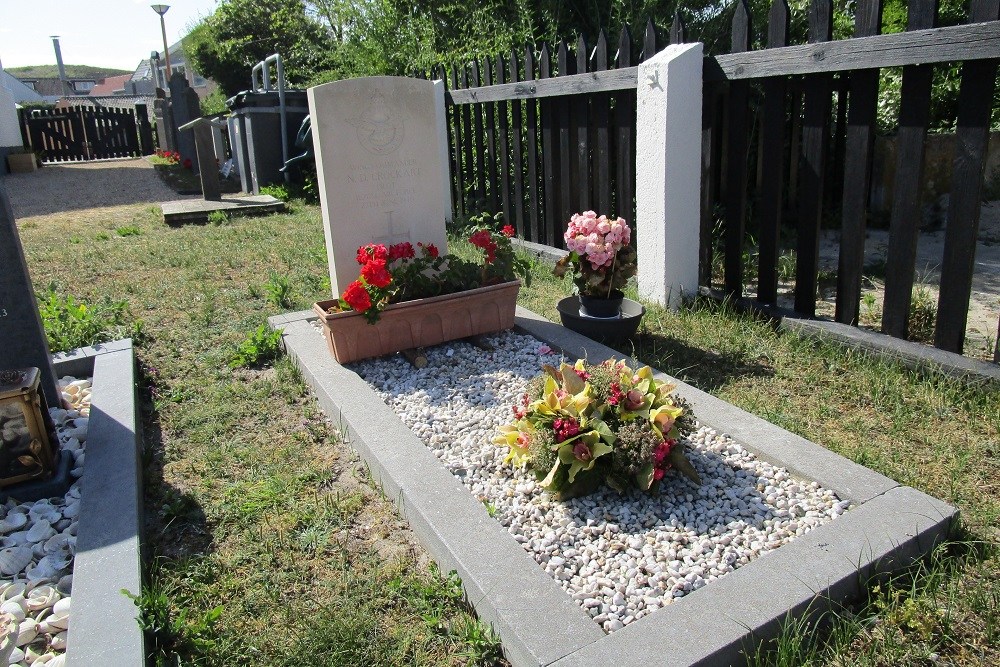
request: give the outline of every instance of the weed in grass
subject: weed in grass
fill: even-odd
[[[224,211],[219,210],[208,213],[207,220],[210,225],[217,226],[225,226],[229,221],[229,217]]]
[[[260,188],[260,194],[272,196],[276,199],[286,202],[290,199],[289,189],[286,186],[278,184],[270,184],[272,185],[267,185]]]
[[[930,290],[921,283],[913,287],[909,310],[908,333],[910,340],[922,342],[932,342],[934,337],[934,331],[937,311],[936,302]]]
[[[271,272],[269,279],[262,287],[263,291],[266,295],[269,302],[281,308],[291,308],[293,304],[292,293],[292,288],[288,278],[275,272]]]
[[[106,298],[95,306],[89,306],[82,301],[78,302],[72,295],[60,296],[55,290],[54,285],[50,285],[48,292],[39,296],[39,309],[51,353],[61,352],[121,338],[131,337],[135,343],[141,342],[143,325],[141,320],[129,321],[126,301],[115,302]]]
[[[281,330],[270,330],[266,324],[262,324],[247,335],[245,339],[238,345],[229,362],[230,368],[255,367],[263,365],[277,358],[280,353]]]
[[[121,593],[130,599],[139,609],[138,623],[147,637],[146,645],[149,657],[157,667],[182,664],[180,655],[199,656],[214,647],[214,627],[222,615],[223,607],[217,606],[202,614],[191,614],[187,608],[177,609],[171,600],[170,591],[163,589],[155,579],[150,585],[144,587],[138,595],[123,589]]]
[[[100,232],[95,235],[95,240],[100,241],[106,241],[110,239],[110,236],[105,232]]]
[[[138,236],[142,234],[141,230],[138,226],[132,225],[124,225],[116,228],[116,233],[121,237],[134,236]]]

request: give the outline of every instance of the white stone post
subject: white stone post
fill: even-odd
[[[682,298],[697,293],[700,232],[701,133],[703,48],[700,43],[669,46],[638,66],[637,97],[636,175],[637,216],[638,288],[641,297],[677,309]]]

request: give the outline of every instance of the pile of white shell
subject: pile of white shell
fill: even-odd
[[[795,479],[786,469],[766,463],[728,436],[703,426],[686,440],[689,459],[704,482],[698,488],[679,474],[668,473],[658,496],[634,492],[622,495],[609,489],[565,502],[554,501],[536,482],[534,475],[503,462],[508,450],[490,442],[500,424],[513,420],[512,410],[543,363],[558,365],[559,358],[531,336],[508,332],[489,339],[496,349],[490,353],[460,342],[427,349],[428,366],[418,371],[398,356],[361,362],[353,366],[406,424],[491,512],[519,544],[609,633],[619,629],[688,594],[844,513],[850,505],[814,482]]]
[[[3,664],[60,667],[64,664],[71,605],[72,572],[80,507],[80,482],[76,481],[63,497],[43,499],[29,503],[20,503],[12,498],[0,507],[0,645],[0,658],[7,657]],[[72,477],[78,478],[82,475],[90,406],[91,381],[66,376],[58,382],[64,406],[50,409],[62,452],[73,457]],[[14,628],[4,639],[2,630],[15,622]]]

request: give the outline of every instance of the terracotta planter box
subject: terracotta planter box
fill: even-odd
[[[313,309],[320,317],[331,354],[342,364],[363,359],[391,354],[402,350],[435,345],[452,340],[500,331],[514,326],[516,299],[521,282],[514,281],[453,294],[393,304],[385,309],[377,323],[369,324],[361,314],[352,311],[330,314],[326,310],[338,302],[332,299],[314,304]]]
[[[15,174],[20,173],[27,173],[35,171],[37,167],[35,155],[32,153],[12,153],[7,155],[7,161],[10,172]]]

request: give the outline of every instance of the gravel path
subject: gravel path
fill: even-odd
[[[160,202],[186,198],[177,194],[163,183],[150,163],[144,158],[57,164],[48,164],[32,173],[6,175],[3,179],[13,206],[15,217],[20,219],[78,210]]]

